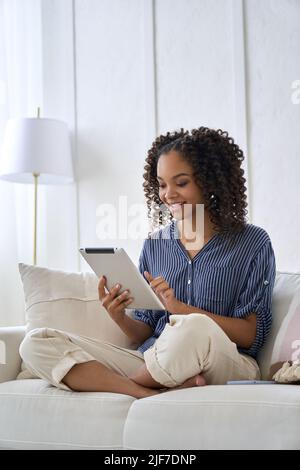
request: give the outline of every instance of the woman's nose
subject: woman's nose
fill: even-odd
[[[170,200],[175,199],[173,198],[177,196],[177,191],[174,189],[171,188],[167,190],[165,194],[165,198],[166,200]]]

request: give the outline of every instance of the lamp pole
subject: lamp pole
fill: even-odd
[[[38,184],[38,180],[39,174],[37,173],[33,173],[34,181],[34,238],[33,257],[33,264],[36,265],[37,257],[37,198]]]
[[[34,181],[34,236],[33,257],[33,264],[36,265],[37,263],[37,206],[38,186],[38,177],[41,175],[38,173],[33,173]],[[40,118],[40,107],[38,107],[37,110],[37,118]]]

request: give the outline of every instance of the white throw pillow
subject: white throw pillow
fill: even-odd
[[[283,364],[289,361],[291,366],[295,361],[298,365],[300,358],[300,290],[298,290],[295,295],[289,308],[288,312],[283,321],[277,334],[273,349],[270,370],[270,377],[274,376],[275,372],[279,371]],[[284,372],[288,368],[288,364],[285,364]],[[292,379],[291,372],[292,368],[289,371],[290,377],[288,378]],[[295,377],[295,380],[299,380],[298,373]],[[281,373],[277,373],[278,379]],[[286,378],[285,382],[288,382]]]
[[[270,368],[272,356],[274,352],[274,345],[282,323],[289,311],[292,302],[300,288],[300,273],[289,273],[277,271],[274,289],[272,297],[272,314],[273,318],[271,330],[263,347],[260,351],[257,358],[263,379],[267,381],[270,377]]]
[[[130,349],[137,349],[137,344],[132,343],[111,318],[99,301],[98,292],[98,278],[95,274],[86,272],[72,273],[19,263],[19,269],[24,290],[26,317],[26,333],[36,328],[46,327],[58,329],[76,334],[107,341],[122,347]],[[20,378],[29,377],[27,371],[22,373]],[[24,363],[21,370],[25,370]]]

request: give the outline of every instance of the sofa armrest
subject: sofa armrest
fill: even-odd
[[[22,341],[25,336],[26,330],[26,326],[19,326],[15,327],[1,327],[0,330],[0,383],[3,382],[16,379],[17,376],[20,371],[21,367],[21,358],[19,354],[19,347]]]

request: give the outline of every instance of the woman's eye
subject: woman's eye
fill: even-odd
[[[189,183],[187,182],[184,182],[176,184],[180,187],[183,187]],[[165,185],[161,185],[163,184],[159,185],[159,188],[163,189],[164,187],[165,189]]]

